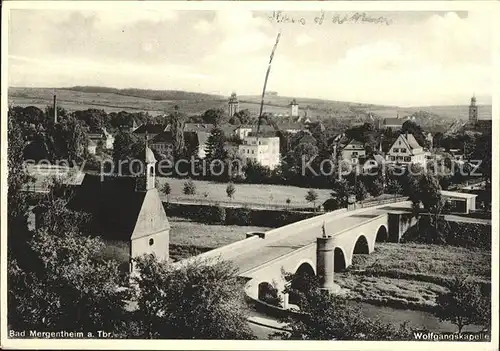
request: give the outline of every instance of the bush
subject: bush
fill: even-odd
[[[212,209],[212,217],[213,223],[218,223],[222,224],[225,223],[226,217],[226,211],[224,207],[218,206],[214,206]]]
[[[196,192],[196,187],[193,181],[190,179],[184,183],[183,193],[186,195],[194,195]]]
[[[251,225],[252,223],[252,210],[248,208],[232,208],[228,210],[227,223],[229,224],[242,225]]]
[[[462,247],[474,247],[491,250],[491,234],[492,230],[490,225],[471,223],[445,222],[441,220],[439,227],[439,239],[441,239],[443,244]],[[419,220],[419,224],[407,230],[401,241],[404,242],[431,243],[433,238],[429,233],[433,229],[427,216],[422,216]]]

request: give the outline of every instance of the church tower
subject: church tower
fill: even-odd
[[[478,107],[476,103],[476,99],[475,95],[473,95],[469,106],[469,123],[472,124],[477,124],[478,118]]]
[[[293,99],[290,104],[291,110],[291,114],[290,112],[291,117],[298,117],[299,115],[299,106],[295,99]]]
[[[138,177],[136,180],[136,191],[146,192],[150,190],[155,189],[155,166],[157,161],[152,150],[148,146],[148,137],[146,132],[145,141],[145,148],[144,171],[143,175]]]
[[[237,113],[239,110],[239,102],[236,93],[233,92],[230,97],[228,103],[228,111],[229,117],[233,117],[235,113]]]
[[[152,151],[148,146],[147,139],[147,134],[146,134],[145,157],[145,172],[146,182],[145,191],[150,190],[155,188],[155,165],[157,161],[155,158],[154,154]]]

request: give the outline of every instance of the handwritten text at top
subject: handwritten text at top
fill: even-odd
[[[364,12],[357,12],[353,14],[340,14],[336,13],[332,14],[328,14],[323,11],[322,10],[318,16],[315,16],[313,20],[302,17],[297,17],[291,16],[282,11],[273,11],[273,13],[268,16],[269,21],[276,23],[282,23],[304,25],[310,24],[321,25],[329,23],[335,24],[362,23],[384,24],[388,25],[392,23],[391,19],[381,16],[377,17],[373,17]]]

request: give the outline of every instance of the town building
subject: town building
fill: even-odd
[[[299,117],[299,106],[296,100],[297,99],[293,99],[290,104],[290,116],[293,117]]]
[[[247,162],[250,161],[255,162],[272,170],[276,168],[280,163],[280,141],[278,137],[264,137],[248,136],[243,139],[243,144],[239,146],[239,153],[243,160]]]
[[[366,152],[364,147],[364,143],[358,140],[352,139],[345,146],[342,151],[342,159],[354,163],[358,163],[360,158],[365,158],[366,156]]]
[[[88,149],[89,154],[94,155],[96,154],[97,150],[97,144],[94,140],[90,139],[89,138],[89,142],[87,146],[87,151]]]
[[[133,131],[133,133],[142,139],[144,139],[146,135],[147,134],[149,138],[150,137],[154,137],[159,134],[169,129],[168,125],[163,124],[159,124],[147,123],[146,124],[142,124]]]
[[[210,133],[211,131],[215,126],[214,124],[198,123],[185,123],[184,126],[184,132],[206,132]]]
[[[94,142],[96,146],[105,149],[109,150],[113,149],[114,139],[113,135],[106,130],[106,128],[97,128],[99,129],[94,129],[89,131],[88,136],[90,140]]]
[[[206,144],[210,133],[202,131],[184,131],[183,135],[184,137],[184,143],[188,150],[190,150],[192,155],[202,158],[206,158]],[[154,137],[149,141],[150,147],[153,150],[164,159],[171,159],[173,156],[173,151],[174,149],[172,132],[167,131],[159,134]]]
[[[426,165],[426,154],[421,145],[420,145],[412,134],[406,133],[407,134],[402,134],[398,137],[389,150],[386,156],[387,161],[392,163],[403,164],[417,164]]]
[[[455,192],[441,190],[441,194],[443,198],[450,206],[450,211],[453,212],[465,213],[466,214],[476,209],[476,199],[478,195],[474,194],[467,193]]]
[[[233,92],[230,97],[228,103],[228,113],[229,117],[233,117],[235,113],[239,112],[239,102],[236,93]]]
[[[66,186],[70,187],[81,186],[86,174],[76,167],[69,167],[69,165],[58,165],[39,163],[41,164],[30,164],[26,163],[25,168],[26,172],[30,177],[32,181],[25,184],[22,191],[35,192],[47,192],[50,184],[53,179],[56,179]]]
[[[475,95],[474,94],[471,98],[470,104],[469,107],[469,116],[468,120],[471,125],[475,125],[478,121],[478,108]]]
[[[249,136],[250,132],[251,134],[253,129],[251,125],[238,125],[234,130],[234,135],[235,135],[242,140],[246,137]]]
[[[386,129],[390,128],[393,130],[400,130],[405,122],[410,121],[417,123],[415,116],[409,116],[403,117],[401,118],[398,113],[396,118],[385,118],[383,121],[383,128]]]

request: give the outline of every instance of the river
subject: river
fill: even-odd
[[[392,324],[397,326],[406,321],[409,323],[410,328],[426,329],[435,332],[456,332],[458,328],[448,321],[441,321],[430,312],[411,310],[398,309],[386,306],[378,306],[362,302],[353,302],[351,303],[361,308],[362,313],[368,318],[378,318],[383,322]],[[276,329],[267,327],[250,322],[250,326],[257,338],[262,339],[268,339],[269,335],[277,331]],[[263,324],[275,326],[276,322],[270,317],[260,313],[252,311],[252,316],[258,317],[258,320]],[[462,331],[480,331],[480,326],[466,326]]]

